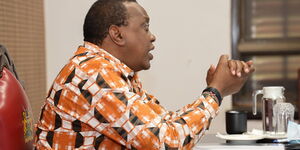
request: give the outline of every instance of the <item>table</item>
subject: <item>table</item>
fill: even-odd
[[[260,143],[241,145],[226,143],[226,140],[221,139],[216,137],[215,134],[206,134],[208,135],[204,135],[204,136],[193,149],[194,150],[285,150],[285,145],[281,144],[265,143]]]

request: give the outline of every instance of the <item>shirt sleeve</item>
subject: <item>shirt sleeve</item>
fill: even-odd
[[[89,87],[88,91],[98,91],[98,97],[91,97],[91,110],[84,115],[77,118],[90,126],[100,133],[122,145],[128,148],[147,149],[159,149],[163,147],[168,148],[190,149],[201,137],[209,125],[210,120],[215,117],[219,107],[215,96],[210,94],[201,95],[199,99],[175,112],[171,112],[166,110],[160,105],[155,97],[144,92],[137,94],[120,75],[121,74],[112,69],[101,69],[97,77],[95,85]],[[83,88],[88,86],[82,85]],[[79,98],[87,98],[83,96]]]

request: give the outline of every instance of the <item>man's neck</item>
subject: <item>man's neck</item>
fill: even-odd
[[[122,48],[116,46],[111,44],[107,44],[103,43],[104,44],[98,45],[98,46],[106,51],[116,58],[120,60],[122,62],[124,62],[122,58]]]

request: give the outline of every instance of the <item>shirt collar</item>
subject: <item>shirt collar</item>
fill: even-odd
[[[91,51],[93,53],[97,53],[102,57],[106,58],[110,61],[114,62],[116,65],[122,72],[127,78],[132,78],[137,74],[125,64],[123,63],[118,59],[105,50],[92,43],[85,41],[83,47],[87,48],[86,49],[85,51]]]

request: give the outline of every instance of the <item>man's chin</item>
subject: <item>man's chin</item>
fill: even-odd
[[[135,69],[135,71],[133,68],[134,72],[138,72],[144,70],[149,70],[151,66],[152,65],[148,64],[143,66],[142,65],[139,69]]]
[[[149,70],[151,68],[151,64],[149,63],[145,65],[144,64],[143,70]]]

